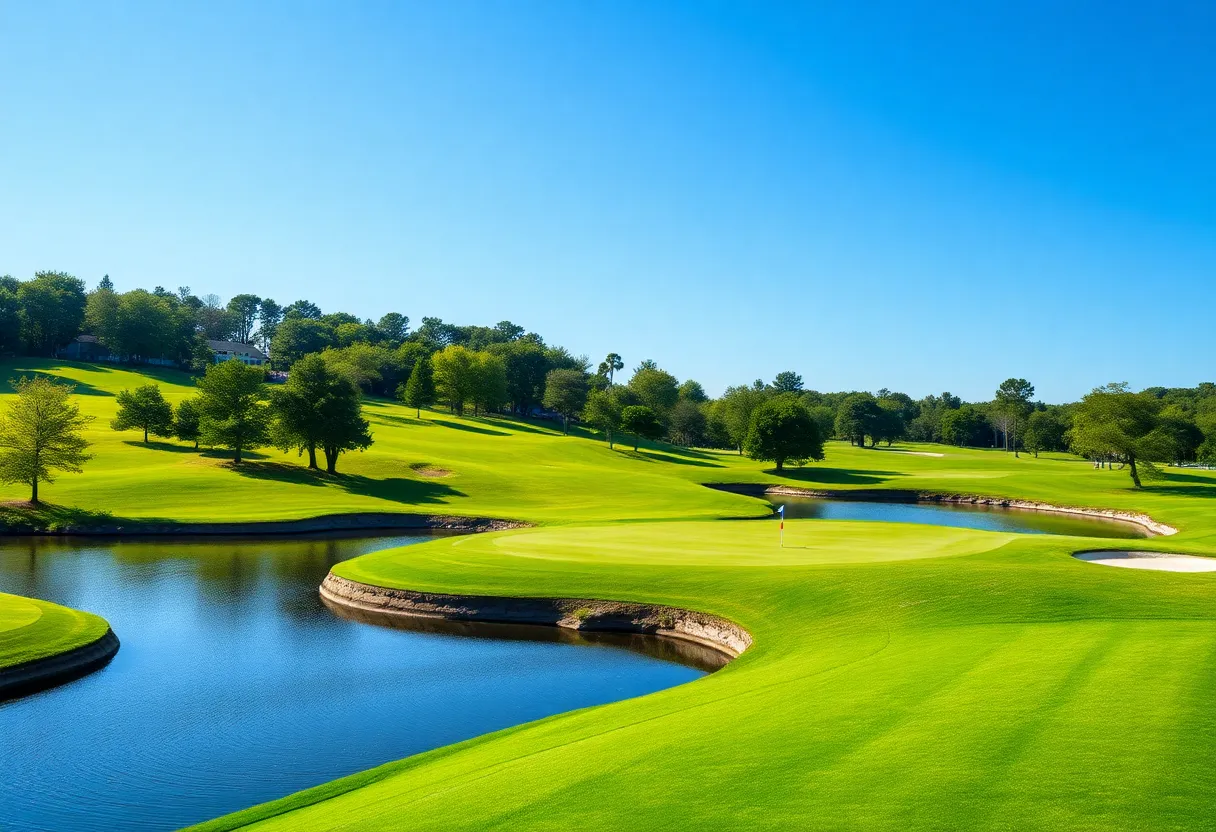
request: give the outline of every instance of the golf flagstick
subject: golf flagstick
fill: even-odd
[[[777,512],[780,516],[779,529],[779,547],[783,547],[784,512],[784,505],[778,506]]]

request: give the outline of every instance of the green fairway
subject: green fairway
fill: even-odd
[[[1216,777],[1209,758],[1216,731],[1216,575],[1137,574],[1080,563],[1068,555],[1086,541],[891,524],[796,521],[787,524],[786,549],[778,549],[773,524],[739,521],[528,530],[442,541],[341,563],[334,571],[353,580],[422,590],[640,600],[725,614],[751,631],[756,644],[726,669],[695,683],[635,700],[557,717],[412,758],[217,822],[213,829],[396,829],[402,817],[426,817],[443,829],[684,828],[955,828],[1024,829],[1199,828],[1209,822]]]
[[[91,643],[102,637],[108,629],[107,623],[98,616],[43,601],[0,593],[0,669],[51,656]]]
[[[1113,542],[886,523],[790,520],[780,549],[775,524],[765,501],[703,487],[708,483],[780,483],[814,489],[888,489],[997,496],[1142,512],[1179,529],[1177,536],[1119,542],[1120,546],[1216,556],[1216,472],[1174,471],[1136,491],[1126,474],[1059,453],[1034,457],[930,445],[875,450],[828,442],[826,461],[776,475],[766,465],[729,453],[649,446],[612,449],[586,434],[564,436],[548,424],[502,418],[462,419],[376,400],[365,406],[376,442],[367,452],[344,455],[336,478],[309,473],[298,456],[264,448],[238,469],[223,454],[109,430],[117,391],[146,381],[147,376],[121,369],[28,360],[5,371],[38,370],[77,382],[81,408],[97,417],[88,434],[96,457],[81,475],[66,475],[43,489],[45,523],[88,517],[215,521],[295,518],[342,512],[399,511],[515,519],[538,527],[438,541],[343,562],[333,571],[358,582],[426,591],[652,602],[715,613],[746,627],[755,644],[725,669],[696,682],[640,698],[554,717],[410,758],[205,825],[212,829],[395,829],[414,823],[445,829],[1025,829],[1207,829],[1216,792],[1216,574],[1174,574],[1110,568],[1076,561],[1071,553]],[[159,374],[171,402],[190,394],[185,374]],[[0,621],[30,618],[20,599],[0,595]],[[21,487],[5,486],[5,500],[25,499]],[[28,518],[28,509],[13,503],[5,511]]]

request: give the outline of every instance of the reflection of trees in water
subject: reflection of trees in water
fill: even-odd
[[[344,533],[291,538],[255,537],[149,537],[145,538],[43,537],[11,538],[0,545],[0,591],[68,602],[84,584],[104,581],[92,569],[118,567],[118,575],[110,574],[105,580],[183,601],[179,584],[189,582],[210,614],[228,620],[250,614],[271,604],[294,622],[333,621],[319,603],[317,589],[333,564],[367,552],[418,542],[426,535],[367,536]]]

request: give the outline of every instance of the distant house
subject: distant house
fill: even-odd
[[[255,366],[265,365],[268,361],[267,355],[254,345],[236,342],[208,339],[207,344],[212,351],[216,363],[231,360],[238,360],[248,365]]]
[[[92,335],[79,335],[57,352],[58,356],[80,361],[94,362],[98,361],[117,362],[121,359],[101,343],[97,337]]]

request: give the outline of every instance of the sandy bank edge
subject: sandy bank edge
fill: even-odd
[[[1013,509],[1065,514],[1120,521],[1140,526],[1154,535],[1165,536],[1177,534],[1178,529],[1155,520],[1148,515],[1136,512],[1075,506],[1063,506],[1035,501],[1000,497],[891,489],[861,489],[843,490],[809,489],[780,485],[714,483],[707,486],[719,490],[756,496],[767,494],[841,500],[904,503],[930,502],[979,505]]]
[[[3,529],[2,535],[71,536],[143,536],[208,535],[224,536],[302,534],[331,531],[408,530],[429,529],[476,532],[495,531],[527,527],[527,523],[490,518],[387,512],[358,512],[285,520],[249,521],[225,523],[195,522],[177,522],[128,520],[120,522],[58,526],[52,529],[15,525]]]
[[[323,598],[333,603],[351,608],[405,616],[465,621],[552,626],[592,632],[615,632],[659,635],[693,642],[716,650],[734,659],[752,645],[752,637],[747,631],[730,621],[710,614],[661,605],[588,599],[487,596],[431,593],[374,586],[339,577],[331,572],[326,576],[319,589]]]
[[[118,651],[120,642],[112,630],[107,629],[106,633],[95,641],[58,654],[0,669],[0,702],[35,693],[84,676],[107,665]]]

